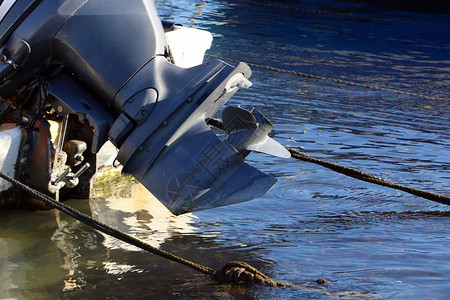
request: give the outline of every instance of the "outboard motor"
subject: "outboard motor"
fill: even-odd
[[[31,145],[24,155],[34,171],[24,170],[19,177],[33,187],[55,194],[62,194],[73,199],[83,175],[89,180],[95,172],[95,155],[107,140],[119,149],[117,160],[123,165],[123,173],[133,175],[161,201],[172,213],[177,214],[245,201],[264,195],[277,180],[242,162],[251,151],[264,152],[288,158],[289,152],[266,135],[274,127],[260,112],[234,108],[225,108],[223,115],[227,138],[220,140],[206,123],[240,87],[249,87],[251,71],[243,62],[235,68],[219,60],[188,67],[177,62],[176,49],[171,49],[165,31],[180,30],[179,26],[161,22],[152,0],[14,0],[4,0],[0,6],[0,121],[17,124],[26,129]],[[40,155],[36,140],[37,134],[51,136],[48,121],[59,123],[57,138],[47,144],[48,151]],[[34,178],[33,174],[47,168],[47,175]],[[79,193],[88,197],[86,185]],[[34,159],[38,159],[40,167],[36,167]]]

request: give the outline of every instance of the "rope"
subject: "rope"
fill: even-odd
[[[442,101],[450,101],[449,99],[442,97],[437,96],[433,96],[412,92],[402,90],[394,89],[372,84],[367,84],[336,78],[306,73],[290,70],[282,69],[270,66],[258,64],[250,62],[244,62],[248,65],[283,73],[287,73],[307,78],[309,78],[330,81],[332,82],[354,86],[379,90],[386,91],[413,96]],[[207,56],[219,59],[231,61],[236,62],[241,62],[240,60],[223,57],[217,55],[209,54],[204,54]]]
[[[57,209],[62,212],[97,230],[130,244],[152,253],[182,264],[208,275],[212,275],[215,271],[208,267],[186,260],[171,253],[154,247],[130,235],[101,222],[60,202],[56,201],[49,196],[42,193],[1,172],[0,173],[0,177],[12,183],[12,184],[40,200],[50,207]]]
[[[322,166],[347,176],[364,181],[399,190],[409,193],[416,196],[420,197],[443,204],[450,205],[450,197],[426,191],[397,184],[364,172],[351,168],[319,159],[305,154],[286,146],[284,146],[291,154],[292,157],[296,159],[314,163]],[[222,121],[215,119],[209,119],[208,124],[219,129],[224,129]]]
[[[291,154],[293,158],[314,163],[325,167],[342,174],[364,181],[399,190],[433,201],[444,204],[450,205],[450,197],[414,188],[404,186],[399,184],[393,183],[384,179],[375,176],[358,170],[322,160],[309,156],[300,152],[289,147],[285,146],[285,147]]]
[[[223,283],[260,283],[271,286],[276,287],[287,287],[300,288],[298,287],[287,283],[279,282],[275,281],[265,275],[247,263],[238,261],[233,261],[235,262],[230,262],[224,265],[222,269],[215,272],[212,277],[217,281]]]
[[[49,196],[42,193],[1,172],[0,177],[10,182],[15,186],[28,193],[37,199],[43,202],[49,207],[57,209],[62,212],[99,231],[142,249],[175,262],[182,264],[209,276],[213,279],[220,283],[257,283],[280,287],[296,287],[286,283],[278,282],[272,279],[248,264],[244,262],[231,262],[224,265],[221,269],[216,271],[209,267],[188,260],[166,251],[154,247],[126,233],[114,228],[95,219],[60,202],[56,201]]]

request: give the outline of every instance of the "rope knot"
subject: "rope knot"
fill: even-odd
[[[234,283],[238,284],[247,283],[251,283],[266,284],[272,286],[280,286],[284,285],[273,280],[247,263],[239,261],[233,261],[225,264],[220,270],[216,271],[212,274],[212,278],[221,283]]]

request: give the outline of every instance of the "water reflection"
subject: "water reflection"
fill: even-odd
[[[3,212],[0,221],[1,269],[0,278],[5,279],[0,287],[0,295],[17,299],[51,298],[63,296],[67,298],[114,296],[111,290],[119,288],[121,292],[128,291],[133,298],[144,291],[153,295],[163,294],[184,295],[203,293],[210,295],[228,296],[243,293],[244,289],[240,291],[228,286],[217,286],[205,276],[155,256],[96,231],[57,211],[31,212]],[[193,226],[197,218],[189,214],[175,217],[138,183],[125,179],[108,183],[104,182],[94,189],[94,197],[88,201],[71,200],[67,204],[112,226],[129,233],[156,247],[161,247],[218,269],[236,251],[248,252],[249,261],[264,270],[264,260],[257,260],[258,254],[249,254],[256,249],[244,249],[245,245],[232,243],[225,246],[215,236],[221,232],[197,232],[199,227]],[[17,221],[24,218],[28,220],[20,227]]]
[[[159,247],[165,240],[175,234],[186,234],[195,232],[195,228],[190,224],[194,222],[195,217],[189,214],[182,215],[178,217],[173,216],[154,196],[141,185],[130,179],[134,182],[127,182],[123,185],[102,183],[98,187],[94,189],[94,194],[90,201],[90,206],[92,215],[101,222],[104,222],[120,230],[130,233],[155,247]],[[103,244],[110,249],[124,249],[132,251],[139,250],[135,247],[124,243],[105,235]]]
[[[60,269],[60,265],[58,259],[60,253],[57,247],[50,241],[56,227],[56,223],[51,212],[22,213],[18,212],[2,212],[0,215],[0,226],[1,230],[0,234],[1,254],[0,264],[1,276],[0,294],[3,297],[20,298],[40,298],[37,296],[49,287],[59,286],[63,289],[63,283],[64,271]]]

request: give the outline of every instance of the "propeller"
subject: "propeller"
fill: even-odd
[[[242,157],[246,157],[251,151],[273,155],[278,157],[287,158],[291,156],[289,151],[283,146],[267,135],[275,127],[261,112],[254,108],[250,111],[247,110],[240,107],[228,107],[224,109],[222,116],[224,127],[227,134],[225,141],[232,145],[238,150]]]

